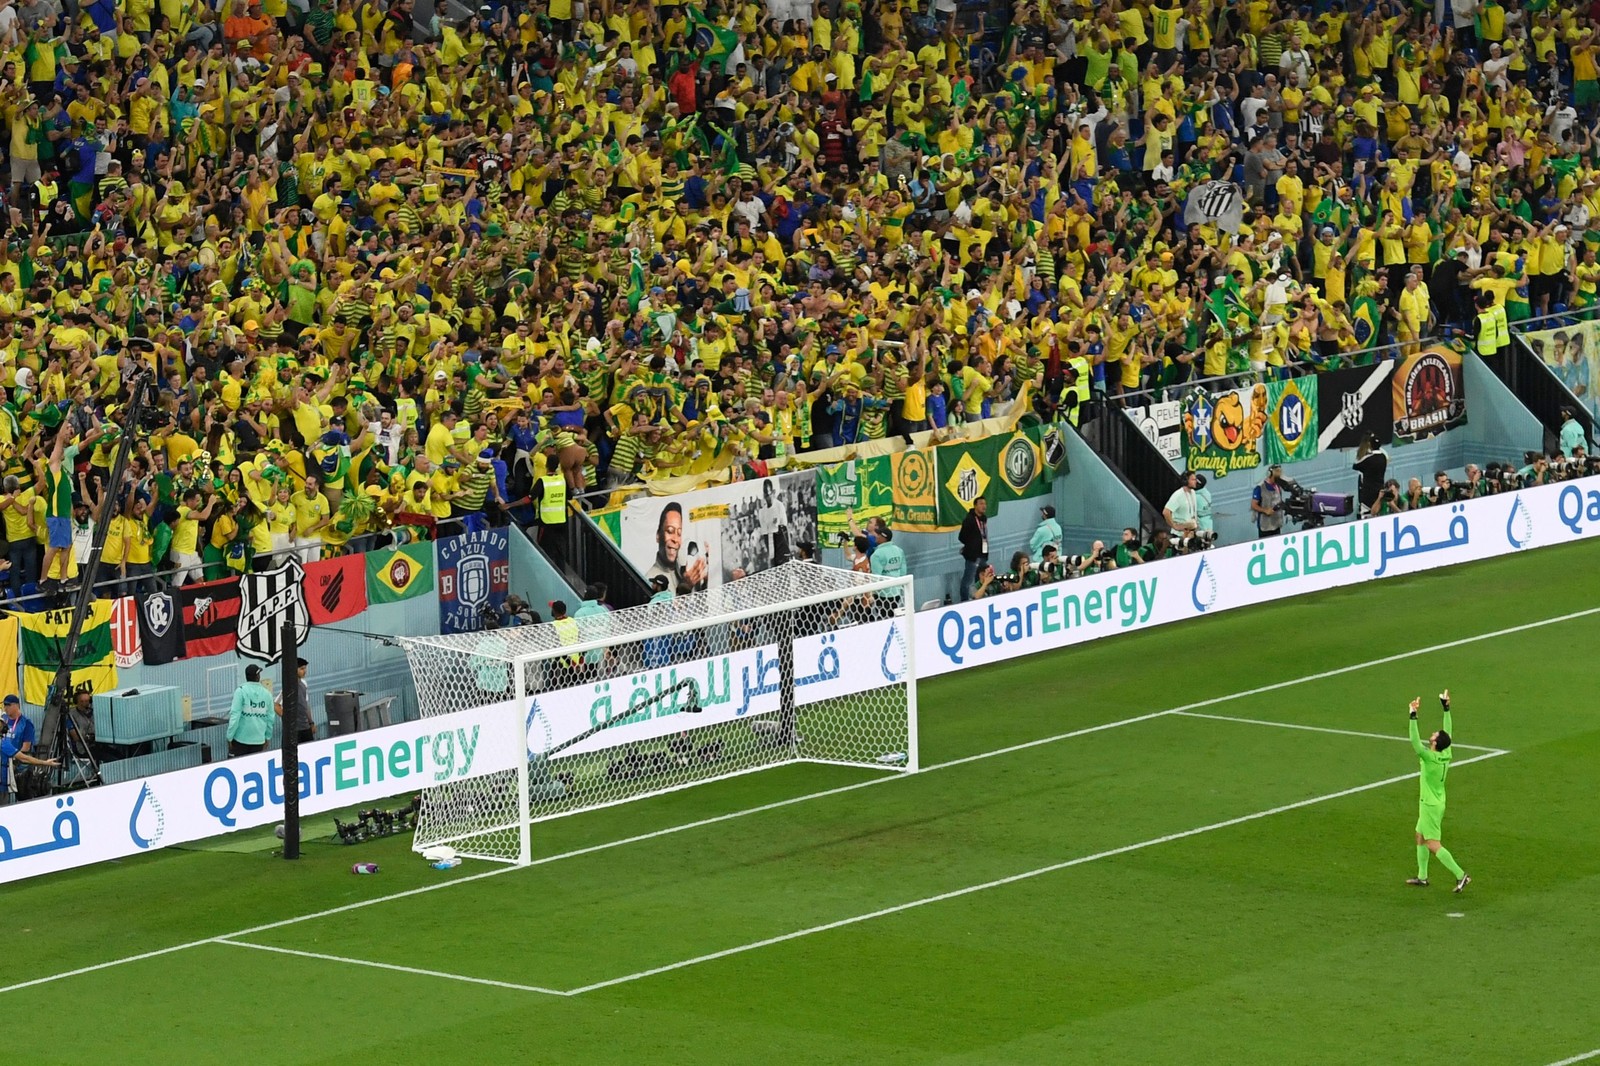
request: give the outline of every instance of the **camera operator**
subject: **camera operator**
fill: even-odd
[[[4,715],[0,719],[0,804],[9,803],[21,791],[15,779],[14,765],[52,766],[59,765],[55,760],[40,759],[34,755],[36,732],[32,721],[23,715],[20,699],[13,693],[4,698]]]
[[[1163,510],[1164,521],[1175,533],[1190,534],[1199,530],[1199,501],[1200,475],[1191,469],[1184,474],[1183,483],[1169,498]]]
[[[1481,469],[1475,464],[1468,463],[1465,469],[1465,481],[1457,485],[1457,498],[1462,500],[1479,498],[1488,494],[1491,490],[1489,483],[1483,476]]]
[[[1251,507],[1258,529],[1258,535],[1262,538],[1280,535],[1283,531],[1284,517],[1283,507],[1286,488],[1281,472],[1281,465],[1274,464],[1269,467],[1267,476],[1252,492]]]

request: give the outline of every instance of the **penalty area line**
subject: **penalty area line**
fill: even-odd
[[[1588,1052],[1569,1057],[1547,1065],[1549,1066],[1573,1066],[1578,1063],[1600,1058],[1600,1047]]]
[[[1567,613],[1282,681],[1125,719],[1079,729],[922,767],[919,774],[945,769],[1058,742],[1094,732],[1201,709],[1441,651],[1600,614],[1600,607]],[[525,867],[510,865],[236,931],[111,960],[0,987],[0,995],[208,944],[218,940],[241,937],[512,873]],[[539,858],[529,864],[533,867],[634,844],[918,775],[891,774],[802,795]]]
[[[1177,716],[1218,721],[1316,732],[1347,736],[1395,741],[1408,742],[1409,736],[1342,729],[1338,728],[1287,722],[1185,711],[1171,712]],[[1501,755],[1510,754],[1508,750],[1476,745],[1452,743],[1453,748]]]
[[[430,977],[499,988],[555,996],[565,996],[569,993],[544,987],[496,980],[408,966],[260,944],[222,937],[210,943],[329,962],[360,966],[396,972],[409,975]]]
[[[1420,774],[1415,772],[1388,778],[1159,837],[1051,864],[1001,878],[929,896],[869,912],[717,951],[568,990],[567,995],[575,996],[648,978],[803,938],[1010,885],[1074,867],[1178,841],[1407,781],[1416,779]],[[1490,752],[1457,762],[1457,767],[1498,757],[1501,752]]]

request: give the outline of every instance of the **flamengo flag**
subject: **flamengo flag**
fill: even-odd
[[[1184,222],[1186,226],[1201,224],[1217,226],[1227,233],[1237,232],[1242,222],[1245,200],[1242,188],[1232,181],[1220,180],[1205,183],[1195,187],[1189,194],[1184,211]]]
[[[234,577],[215,582],[185,585],[180,589],[181,616],[184,632],[186,658],[221,654],[234,650],[237,643],[237,621],[240,611],[240,578]]]
[[[365,568],[362,555],[346,555],[309,564],[305,567],[304,597],[312,625],[321,625],[341,621],[352,617],[366,609],[368,602]]]
[[[163,589],[150,594],[133,598],[138,605],[137,614],[143,658],[146,665],[160,665],[185,657],[185,631],[183,613],[180,603],[172,594]]]
[[[70,630],[74,611],[70,608],[16,614],[21,629],[24,691],[23,698],[30,703],[44,706],[52,682],[60,666],[64,639]],[[87,687],[95,691],[108,691],[117,687],[117,673],[111,636],[112,600],[103,599],[92,602],[80,635],[71,669],[71,682],[74,690]]]
[[[112,632],[114,656],[118,669],[134,666],[142,661],[142,643],[138,613],[138,600],[131,595],[114,600],[112,620]]]
[[[433,591],[434,585],[433,547],[431,542],[406,545],[389,551],[375,551],[367,554],[367,596],[370,603],[386,603],[399,601]]]

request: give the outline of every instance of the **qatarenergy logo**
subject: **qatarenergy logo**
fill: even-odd
[[[332,754],[299,763],[299,796],[302,802],[315,797],[383,783],[416,779],[419,785],[470,776],[479,738],[479,728],[447,730],[389,744],[365,744],[353,739],[334,744]],[[223,826],[236,827],[238,811],[253,812],[284,804],[282,760],[270,757],[265,771],[238,772],[229,764],[221,764],[208,775],[204,785],[205,810]],[[384,791],[386,796],[404,788]]]

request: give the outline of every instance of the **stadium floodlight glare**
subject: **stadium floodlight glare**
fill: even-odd
[[[911,578],[888,578],[795,561],[706,591],[625,610],[577,616],[564,634],[553,624],[399,640],[406,649],[424,718],[487,706],[507,725],[478,743],[525,743],[527,756],[515,769],[438,784],[424,791],[414,849],[451,845],[462,856],[518,863],[531,862],[533,824],[787,764],[825,763],[892,772],[914,772],[918,765]]]

